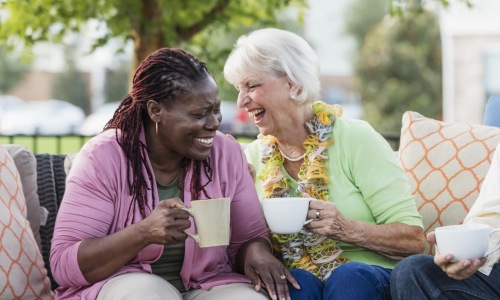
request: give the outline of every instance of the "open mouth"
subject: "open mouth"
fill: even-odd
[[[195,138],[195,140],[205,145],[211,145],[213,141],[213,138]]]

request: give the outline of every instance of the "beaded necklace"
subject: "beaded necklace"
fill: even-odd
[[[304,161],[299,170],[298,177],[298,185],[296,191],[291,191],[290,180],[285,174],[283,170],[284,157],[278,147],[276,138],[272,136],[259,136],[262,161],[265,165],[257,177],[263,182],[264,201],[271,201],[275,197],[287,197],[295,195],[328,201],[329,192],[327,187],[328,181],[325,162],[328,158],[327,150],[329,146],[333,144],[333,139],[331,135],[336,117],[342,115],[342,108],[337,105],[329,105],[318,100],[312,104],[314,117],[305,124],[310,135],[304,141],[303,146],[306,150]],[[273,234],[273,242],[275,250],[280,251],[283,256],[284,263],[289,269],[294,268],[304,269],[312,273],[322,280],[326,280],[334,269],[348,260],[340,256],[342,250],[337,246],[335,241],[323,236],[317,235],[303,229],[297,234]]]

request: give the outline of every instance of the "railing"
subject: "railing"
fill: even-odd
[[[0,144],[20,144],[26,146],[34,153],[66,154],[78,152],[81,148],[92,136],[76,135],[54,135],[50,136],[34,135],[0,135]],[[398,150],[399,146],[400,138],[399,134],[383,134],[383,136],[389,143],[394,150]],[[237,134],[232,134],[236,139],[247,140],[252,140],[257,137],[253,135]]]

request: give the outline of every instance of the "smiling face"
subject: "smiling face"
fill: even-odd
[[[209,155],[212,147],[214,137],[222,119],[220,108],[221,103],[219,98],[217,85],[211,76],[207,76],[206,78],[187,87],[185,92],[176,98],[170,105],[166,106],[158,104],[148,108],[152,117],[153,121],[159,120],[158,127],[158,135],[155,131],[155,125],[154,122],[150,129],[153,144],[162,148],[159,152],[172,157],[186,157],[191,159],[200,160],[206,159]]]
[[[246,78],[236,84],[236,88],[239,92],[238,99],[238,106],[246,109],[249,114],[253,119],[261,134],[268,135],[279,136],[281,132],[287,131],[289,127],[290,121],[294,120],[297,113],[297,103],[289,98],[292,95],[297,94],[297,88],[290,84],[286,76],[277,77],[272,75],[254,75]]]

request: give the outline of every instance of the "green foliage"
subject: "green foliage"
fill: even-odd
[[[400,131],[402,114],[408,110],[417,111],[429,117],[440,118],[442,109],[441,48],[438,22],[435,15],[424,10],[410,18],[385,18],[366,38],[355,66],[357,83],[362,99],[366,119],[380,132],[387,133],[395,133]]]
[[[134,42],[134,53],[131,70],[135,71],[137,64],[149,54],[160,47],[184,47],[207,63],[221,87],[221,98],[233,99],[235,94],[225,83],[221,75],[223,63],[237,37],[253,28],[267,26],[283,26],[277,15],[289,7],[298,7],[298,22],[302,22],[303,10],[306,6],[306,0],[134,0],[32,0],[28,1],[10,0],[0,0],[7,14],[0,22],[0,41],[12,46],[22,44],[28,47],[39,41],[48,41],[60,43],[66,33],[91,31],[95,37],[93,43],[94,49],[104,45],[112,38],[122,39],[124,43],[130,40]]]
[[[9,53],[5,47],[0,47],[0,94],[8,92],[12,88],[26,75],[30,68],[30,64],[24,61],[17,57],[13,54]]]
[[[368,6],[366,0],[355,0],[348,8],[346,12],[346,18],[345,31],[356,39],[358,47],[362,46],[365,38],[373,28],[377,24],[388,14],[388,5],[387,0],[371,0]]]
[[[405,14],[410,13],[410,16],[416,12],[411,8],[415,4],[422,4],[426,2],[434,2],[446,7],[450,6],[450,2],[459,2],[465,5],[469,8],[473,7],[473,3],[472,0],[456,0],[452,1],[448,0],[389,0],[389,11],[391,15],[397,15],[401,17],[405,17]]]

